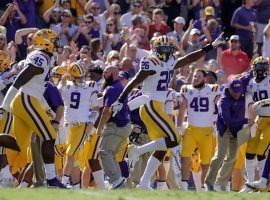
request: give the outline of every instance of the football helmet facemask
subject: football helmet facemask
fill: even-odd
[[[257,57],[252,63],[253,74],[256,78],[261,80],[265,78],[267,75],[268,69],[269,71],[269,67],[270,61],[269,63],[269,58],[261,56],[259,57]]]
[[[74,62],[70,64],[67,69],[75,85],[82,87],[86,86],[85,85],[85,81],[86,71],[84,67],[79,63],[78,62]]]

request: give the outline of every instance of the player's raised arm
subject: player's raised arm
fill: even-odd
[[[223,37],[223,33],[221,33],[217,39],[213,42],[209,44],[208,44],[199,50],[196,51],[188,54],[178,59],[178,60],[174,68],[175,69],[176,69],[191,63],[194,62],[203,56],[208,52],[215,48],[217,48],[220,44],[224,44],[225,43],[225,39]]]

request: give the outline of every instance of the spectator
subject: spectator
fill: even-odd
[[[56,25],[60,22],[61,18],[61,11],[59,6],[56,2],[54,5],[47,10],[45,12],[43,15],[43,19],[45,23],[46,27],[53,29],[55,25]]]
[[[24,15],[26,17],[27,21],[23,26],[25,28],[35,28],[36,26],[36,18],[35,16],[36,12],[36,8],[35,1],[33,0],[17,0],[17,3],[19,8]]]
[[[252,8],[254,5],[254,0],[244,0],[244,4],[235,11],[232,18],[231,22],[231,26],[235,28],[236,30],[236,34],[239,35],[240,39],[241,49],[245,52],[246,52],[250,59],[251,59],[253,55],[254,45],[254,38],[256,30],[256,25],[257,19],[256,12],[257,11]]]
[[[221,98],[220,102],[218,106],[218,116],[216,124],[217,128],[218,136],[218,143],[214,158],[212,160],[205,181],[208,191],[226,191],[226,186],[232,174],[233,167],[237,157],[238,146],[237,137],[237,132],[242,129],[244,124],[248,124],[250,126],[254,123],[253,120],[245,118],[245,98],[243,86],[241,80],[237,79],[233,79],[226,87],[225,91]],[[220,171],[219,176],[218,171]]]
[[[5,26],[6,29],[8,34],[7,35],[7,42],[9,42],[15,39],[15,35],[16,31],[22,27],[22,25],[26,24],[27,22],[27,20],[23,13],[20,10],[17,3],[15,2],[11,4],[7,4],[6,7],[7,8],[2,16],[0,20],[0,25]],[[18,16],[16,15],[17,13],[18,15]]]
[[[155,32],[159,32],[164,35],[171,31],[171,29],[164,21],[164,14],[163,10],[159,9],[155,9],[153,12],[152,22],[149,26],[149,31],[148,35],[149,41],[152,38]]]
[[[119,52],[118,51],[112,50],[112,52],[111,50],[107,56],[106,63],[105,62],[106,66],[112,66],[114,62],[115,64],[117,60],[118,64],[120,64],[119,61],[120,63],[120,59]]]
[[[67,9],[66,9],[62,11],[61,16],[61,22],[57,24],[54,28],[54,29],[57,33],[60,39],[60,43],[62,46],[66,46],[69,45],[70,42],[72,37],[74,36],[78,29],[79,28],[75,25],[71,23],[71,19],[72,15],[71,11]]]
[[[137,15],[141,14],[142,8],[142,4],[141,0],[132,0],[131,9],[131,11],[126,13],[127,14],[123,14],[120,18],[120,22],[121,26],[126,26],[130,27],[132,26],[132,22],[131,20],[133,15]],[[147,22],[147,20],[145,16],[141,15],[143,19],[144,22]]]
[[[35,28],[26,28],[24,29],[20,29],[16,31],[15,38],[15,43],[18,47],[18,48],[20,55],[21,58],[25,59],[27,54],[27,47],[31,45],[32,44],[32,40],[33,34],[39,29]]]
[[[171,32],[167,33],[167,36],[171,37],[176,38],[178,43],[181,44],[182,36],[183,38],[184,33],[183,29],[185,25],[185,19],[182,17],[177,17],[173,20],[174,24],[173,22],[174,30]]]
[[[240,44],[239,40],[240,40],[238,35],[232,35],[230,38],[229,45],[229,49],[225,50],[221,53],[220,62],[221,67],[224,71],[225,73],[226,79],[232,75],[239,74],[243,73],[244,72],[249,69],[250,61],[246,53],[241,50],[240,48]]]
[[[259,1],[255,1],[256,8],[257,12],[258,28],[257,35],[257,43],[258,45],[257,50],[257,54],[262,55],[263,36],[263,31],[267,24],[268,24],[270,9],[270,1],[268,0],[257,0]]]
[[[111,50],[115,50],[119,51],[121,47],[121,44],[119,31],[117,25],[116,27],[116,23],[115,19],[110,17],[110,18],[107,19],[106,31],[104,32],[102,36],[102,40],[104,55],[108,55],[108,54]]]
[[[103,74],[103,70],[100,66],[96,65],[91,69],[89,70],[90,74],[89,76],[91,80],[95,81],[97,84],[99,88],[99,92],[103,91],[102,90],[101,86],[103,81],[104,81],[102,75]]]
[[[90,42],[91,55],[91,59],[94,61],[99,60],[97,59],[103,60],[101,52],[102,52],[102,44],[100,40],[101,39],[96,38],[94,40],[93,38]]]
[[[85,15],[84,14],[83,20],[80,24],[78,30],[74,36],[73,35],[73,39],[77,44],[78,48],[80,48],[84,45],[89,45],[90,40],[93,38],[99,38],[99,29],[95,28],[94,27],[94,19],[93,15],[89,14]]]
[[[268,22],[268,23],[265,28],[263,33],[264,35],[264,40],[262,54],[264,56],[270,58],[270,18]]]
[[[111,115],[111,105],[116,101],[123,89],[122,85],[118,79],[119,70],[115,67],[106,67],[103,74],[105,81],[106,85],[110,86],[106,91],[104,95],[104,107],[101,116],[99,124],[97,130],[97,134],[101,136],[101,139],[99,153],[105,174],[108,178],[109,183],[111,184],[110,189],[116,188],[123,184],[125,179],[122,177],[121,172],[119,165],[115,160],[115,156],[118,152],[121,145],[128,137],[132,131],[127,103],[127,101],[125,101],[123,108],[120,112],[113,117]]]
[[[2,33],[0,33],[0,50],[4,50],[5,52],[7,45],[6,36]]]
[[[181,1],[182,0],[165,0],[164,3],[163,2],[159,8],[161,8],[163,10],[166,17],[165,21],[167,22],[167,25],[171,27],[172,30],[174,26],[173,22],[174,22],[173,20],[180,15]]]

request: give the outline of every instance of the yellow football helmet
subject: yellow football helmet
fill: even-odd
[[[41,30],[34,34],[33,38],[34,44],[34,48],[44,50],[50,53],[58,52],[61,53],[60,50],[61,48],[59,43],[59,39],[56,32],[50,29],[41,29]]]
[[[252,63],[253,75],[258,79],[262,79],[266,77],[267,75],[267,73],[269,69],[270,62],[269,58],[261,56],[254,59],[254,61]]]
[[[70,64],[67,69],[74,83],[78,86],[85,86],[85,82],[86,70],[81,64],[77,62],[74,62]]]
[[[156,54],[159,59],[165,62],[167,62],[172,55],[174,50],[173,44],[171,39],[167,36],[163,35],[156,38],[153,43],[153,50]]]
[[[4,51],[0,50],[0,73],[2,73],[6,71],[10,65],[11,61],[11,59],[9,55]]]
[[[66,74],[67,72],[66,68],[61,66],[57,66],[55,67],[51,70],[51,74],[54,75],[61,75],[62,76]]]

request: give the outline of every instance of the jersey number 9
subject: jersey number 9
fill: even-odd
[[[80,93],[76,92],[72,92],[71,94],[71,98],[70,102],[71,100],[70,108],[77,109],[79,108],[80,98]]]

